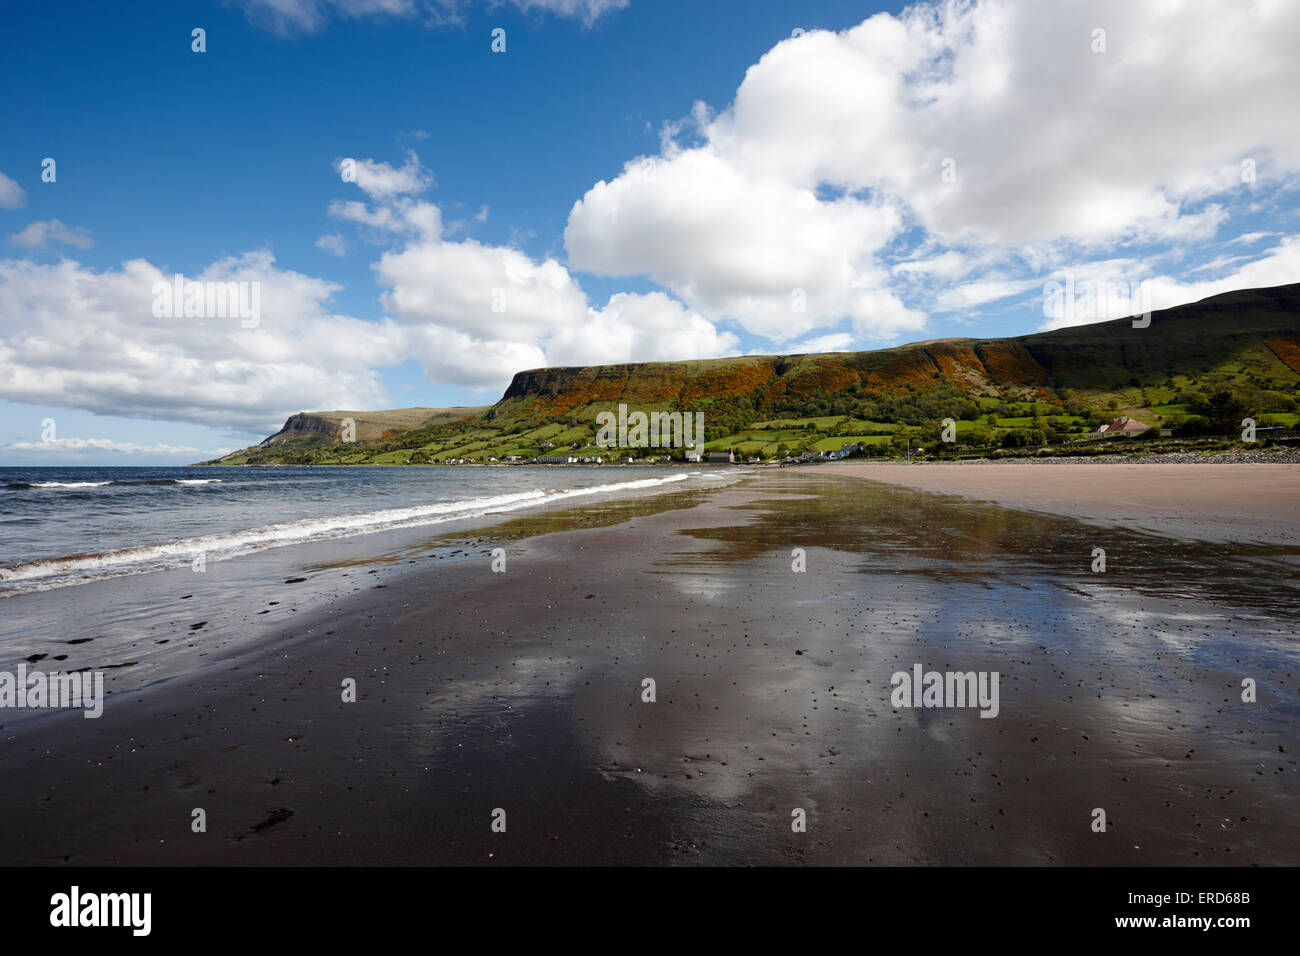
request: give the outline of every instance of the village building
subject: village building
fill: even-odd
[[[853,453],[862,451],[862,446],[857,443],[849,443],[842,445],[840,449],[827,451],[823,453],[825,458],[833,460],[844,459],[850,457]]]
[[[1098,435],[1134,434],[1148,430],[1151,426],[1125,416],[1121,416],[1110,423],[1099,426],[1093,434]]]

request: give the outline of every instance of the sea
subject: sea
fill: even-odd
[[[418,468],[348,467],[41,467],[0,469],[0,598],[36,591],[63,588],[115,577],[227,561],[243,555],[303,543],[447,523],[492,514],[521,511],[568,500],[591,500],[717,482],[722,472],[669,466],[463,466]]]

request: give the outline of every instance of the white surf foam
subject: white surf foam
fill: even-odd
[[[517,493],[279,523],[244,530],[176,539],[151,545],[103,553],[74,555],[0,568],[0,588],[11,594],[83,583],[100,578],[184,566],[201,554],[205,561],[217,561],[262,550],[294,544],[432,524],[520,509],[544,503],[600,494],[639,490],[684,481],[708,473],[695,472],[578,488],[546,491],[539,489]]]
[[[97,482],[35,482],[29,483],[31,488],[78,488],[99,487],[112,484],[112,481],[101,481]]]

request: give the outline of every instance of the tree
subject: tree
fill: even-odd
[[[1231,432],[1237,429],[1241,421],[1247,414],[1247,407],[1228,390],[1222,389],[1217,391],[1206,400],[1195,404],[1191,409],[1193,416],[1202,416],[1213,432]]]

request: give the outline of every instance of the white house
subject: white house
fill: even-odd
[[[1133,434],[1148,430],[1151,426],[1129,418],[1125,416],[1121,416],[1110,423],[1101,425],[1093,434],[1098,435]]]

